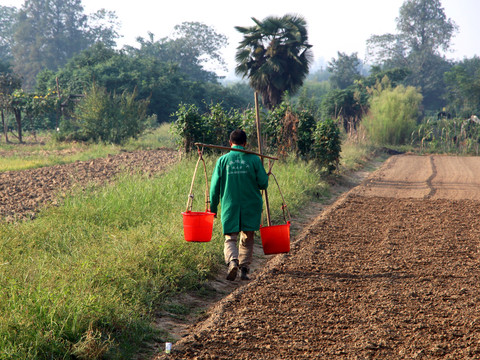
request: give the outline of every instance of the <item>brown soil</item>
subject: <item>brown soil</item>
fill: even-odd
[[[480,359],[480,320],[478,313],[480,286],[480,158],[436,156],[393,156],[361,185],[348,192],[323,212],[293,241],[291,253],[274,256],[262,269],[257,271],[254,279],[237,286],[236,290],[210,308],[204,319],[191,326],[184,337],[175,343],[171,355],[158,354],[156,359],[455,359]]]
[[[178,159],[177,152],[169,149],[157,149],[159,150],[127,152],[88,161],[79,161],[68,164],[21,171],[9,171],[0,173],[0,218],[9,221],[25,218],[33,218],[40,208],[48,204],[55,204],[74,186],[84,186],[90,183],[102,183],[124,172],[140,172],[146,174],[152,174],[163,170]]]

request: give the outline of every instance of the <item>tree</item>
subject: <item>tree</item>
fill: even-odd
[[[445,73],[445,81],[447,85],[447,99],[453,110],[463,117],[468,117],[474,114],[480,115],[480,57],[474,56],[473,58],[464,60],[458,63],[449,71]]]
[[[168,121],[180,103],[194,104],[206,111],[206,104],[213,102],[223,102],[223,106],[228,109],[232,107],[241,108],[246,106],[249,102],[244,97],[237,94],[235,89],[226,88],[219,84],[203,81],[191,81],[185,74],[181,72],[178,65],[161,61],[155,56],[141,53],[111,49],[100,42],[90,48],[73,57],[63,68],[56,72],[45,70],[38,75],[37,90],[44,92],[56,87],[56,79],[58,79],[62,95],[70,93],[81,94],[88,90],[94,83],[99,86],[105,88],[107,92],[120,94],[126,92],[131,93],[136,92],[138,99],[143,100],[149,99],[148,115],[155,114],[159,122]]]
[[[3,6],[0,5],[0,63],[9,63],[13,60],[12,51],[13,36],[14,30],[14,26],[16,22],[17,13],[17,9],[13,7]],[[3,72],[1,68],[0,72]]]
[[[136,39],[140,46],[139,49],[127,46],[125,51],[138,56],[149,56],[154,57],[163,62],[170,62],[178,65],[179,70],[188,76],[191,80],[198,81],[218,82],[218,75],[214,72],[208,70],[207,67],[216,65],[216,67],[227,68],[220,51],[227,45],[227,39],[225,35],[217,33],[214,29],[202,23],[196,22],[185,22],[175,26],[172,38],[165,38],[155,41],[153,33],[149,33],[149,37],[146,39],[140,37]]]
[[[449,68],[449,64],[440,51],[446,51],[450,46],[451,39],[457,29],[456,25],[452,20],[447,18],[439,0],[406,0],[400,9],[399,16],[396,20],[398,34],[373,35],[367,42],[370,56],[374,58],[377,63],[382,63],[386,68],[405,67],[411,72],[405,81],[406,84],[420,88],[424,97],[424,104],[426,108],[434,109],[442,105],[443,90],[443,73]]]
[[[2,130],[4,134],[5,140],[8,143],[8,126],[7,122],[5,118],[5,114],[8,110],[13,112],[12,101],[12,96],[15,91],[21,87],[21,78],[17,75],[11,72],[4,72],[0,74],[0,115],[2,122]]]
[[[235,70],[237,74],[249,78],[250,86],[261,94],[264,105],[269,109],[275,108],[281,101],[286,90],[293,94],[300,88],[308,73],[311,56],[310,50],[312,46],[308,44],[308,38],[306,21],[302,17],[293,15],[286,15],[282,17],[267,17],[262,21],[252,18],[256,25],[251,27],[234,27],[245,36],[237,48],[236,58],[237,64]]]
[[[327,119],[332,118],[341,120],[344,128],[347,133],[355,130],[358,122],[359,122],[368,108],[368,96],[365,89],[360,86],[351,86],[346,89],[333,89],[326,94],[322,100],[321,105],[322,118]]]
[[[338,58],[336,61],[334,58],[329,62],[327,67],[328,71],[332,74],[329,80],[334,88],[344,89],[351,85],[353,85],[354,81],[360,79],[361,75],[359,69],[361,65],[361,62],[358,58],[357,52],[350,55],[350,56],[342,52],[338,52]]]
[[[98,12],[92,20],[94,23],[91,28],[88,23],[89,17],[83,13],[83,8],[80,0],[27,0],[19,12],[14,35],[14,43],[12,48],[15,70],[24,77],[24,86],[30,89],[34,87],[36,75],[43,69],[57,70],[62,66],[74,55],[87,48],[100,39],[108,44],[114,44],[114,39],[117,35],[110,18],[110,26],[99,25],[102,16],[110,16],[111,13],[103,12]]]

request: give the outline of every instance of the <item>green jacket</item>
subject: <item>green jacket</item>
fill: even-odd
[[[217,213],[219,201],[221,204],[221,218],[224,234],[232,233],[242,231],[255,231],[259,229],[260,225],[263,201],[260,190],[268,188],[268,177],[259,157],[256,155],[243,153],[236,151],[232,151],[220,157],[217,162],[212,177],[210,190],[211,210],[213,213]],[[234,145],[233,148],[245,149],[242,146]]]

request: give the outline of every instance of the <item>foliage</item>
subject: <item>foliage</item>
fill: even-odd
[[[385,145],[395,145],[406,144],[415,128],[417,119],[419,114],[419,108],[422,100],[422,96],[417,89],[400,85],[394,88],[388,83],[380,83],[372,90],[373,94],[370,100],[370,110],[367,116],[362,123],[365,128],[370,139],[378,144]]]
[[[55,70],[62,66],[74,55],[100,40],[105,41],[108,45],[115,44],[114,40],[118,35],[115,30],[114,17],[111,12],[96,13],[93,19],[84,14],[81,0],[55,0],[46,2],[42,0],[31,0],[25,2],[19,12],[14,32],[12,50],[15,68],[25,79],[24,83],[27,89],[33,89],[36,75],[45,68]],[[108,17],[106,26],[101,24],[102,16]],[[88,24],[91,18],[92,25]]]
[[[299,121],[297,127],[297,139],[298,137],[297,147],[299,154],[303,157],[308,159],[313,149],[314,141],[314,130],[315,132],[317,122],[315,117],[312,112],[305,109],[297,112],[298,119]]]
[[[249,148],[254,150],[258,141],[257,134],[255,109],[249,109],[241,113],[237,111],[225,112],[220,104],[210,105],[209,110],[202,114],[196,106],[182,104],[176,114],[176,121],[172,126],[172,130],[179,140],[179,147],[187,153],[195,149],[194,143],[198,142],[219,145],[228,146],[228,136],[233,129],[240,128],[246,131]],[[298,108],[283,101],[279,106],[269,112],[261,112],[263,151],[268,153],[275,152],[284,159],[292,155],[307,160],[322,156],[319,162],[323,165],[325,156],[322,151],[315,151],[315,133],[317,126],[317,120],[312,112],[307,109]],[[334,131],[323,136],[337,136]],[[332,139],[333,144],[338,140]]]
[[[476,56],[470,59],[465,59],[457,64],[449,71],[445,73],[445,81],[447,84],[447,98],[449,101],[450,107],[461,117],[469,117],[474,114],[480,115],[480,57]]]
[[[360,79],[361,75],[359,69],[361,63],[356,52],[349,56],[349,55],[338,51],[338,59],[332,58],[327,67],[328,71],[332,74],[329,79],[330,83],[331,83],[333,88],[344,89],[354,84],[354,81]]]
[[[480,148],[480,121],[474,118],[464,119],[455,118],[453,119],[427,117],[420,123],[412,134],[412,143],[419,146],[421,151],[428,152],[437,152],[462,154],[464,155],[468,154],[478,156]]]
[[[368,95],[365,87],[363,87],[361,83],[356,83],[356,85],[348,87],[347,89],[333,89],[326,94],[321,103],[321,107],[322,119],[331,118],[340,119],[346,132],[349,133],[355,130],[360,120],[362,119],[368,108]]]
[[[265,114],[262,130],[262,134],[264,138],[264,144],[270,151],[276,151],[278,155],[285,157],[289,154],[295,154],[305,158],[309,158],[312,149],[313,139],[313,134],[316,124],[316,120],[312,112],[306,109],[300,109],[284,101],[275,108]]]
[[[401,6],[397,23],[398,34],[373,35],[367,42],[368,52],[376,64],[382,64],[387,68],[406,68],[410,73],[404,84],[420,88],[424,98],[424,106],[428,109],[437,109],[443,105],[442,99],[444,95],[443,73],[448,70],[450,65],[441,54],[441,50],[446,51],[450,46],[450,42],[457,28],[454,22],[447,18],[439,0],[411,0],[406,2]]]
[[[303,17],[292,15],[286,15],[282,17],[267,17],[262,21],[252,18],[256,25],[251,27],[235,27],[244,37],[237,48],[236,58],[237,64],[235,70],[237,74],[249,79],[250,86],[261,94],[263,102],[267,109],[271,109],[279,104],[285,91],[295,93],[301,86],[308,73],[311,56],[307,32],[306,22]]]
[[[221,105],[218,103],[209,105],[207,112],[202,114],[196,105],[189,105],[181,104],[175,115],[176,119],[172,126],[172,131],[180,140],[180,145],[187,154],[195,148],[195,142],[228,146],[229,133],[234,130],[242,127],[242,115],[237,111],[232,111],[226,112]]]
[[[286,98],[285,100],[288,101],[296,106],[301,109],[307,110],[313,114],[317,118],[321,117],[321,111],[320,106],[323,98],[328,94],[331,89],[331,85],[328,81],[324,81],[318,82],[311,80],[307,80],[303,85],[296,95]]]
[[[11,106],[22,113],[24,122],[21,128],[34,132],[52,127],[48,125],[47,116],[50,114],[58,112],[59,108],[59,100],[55,90],[49,89],[46,94],[34,93],[27,93],[23,90],[17,89],[12,95],[12,99]]]
[[[17,9],[13,7],[4,6],[0,5],[0,62],[4,62],[9,63],[13,60],[12,51],[14,28],[15,21],[17,14]],[[0,72],[2,72],[1,68]]]
[[[170,115],[175,112],[180,103],[191,103],[206,111],[205,103],[223,101],[226,108],[244,108],[248,102],[244,97],[237,94],[235,88],[226,88],[218,84],[209,82],[194,82],[186,78],[177,65],[160,60],[154,56],[150,56],[141,52],[133,53],[113,50],[99,43],[77,55],[68,62],[66,66],[55,73],[46,71],[41,74],[38,79],[38,88],[43,89],[56,86],[57,77],[63,93],[78,94],[85,92],[94,82],[99,86],[104,87],[109,91],[119,93],[136,91],[139,100],[149,100],[148,115],[155,114],[160,122],[170,121]]]
[[[149,38],[147,39],[140,37],[136,39],[140,46],[138,49],[129,46],[125,47],[128,53],[135,56],[150,57],[165,63],[175,64],[183,74],[187,76],[189,80],[194,81],[218,83],[218,75],[206,68],[207,66],[225,69],[226,65],[220,53],[221,49],[227,45],[227,39],[225,35],[216,33],[212,28],[202,23],[196,22],[186,22],[175,26],[172,38],[165,38],[155,41],[153,33],[149,33]]]
[[[318,122],[314,135],[314,143],[313,147],[315,155],[315,161],[321,166],[326,167],[328,173],[330,173],[339,167],[340,156],[341,152],[341,144],[340,131],[334,119],[330,118],[323,121]]]
[[[136,100],[136,92],[130,93],[125,92],[120,95],[107,93],[106,89],[94,85],[86,95],[76,109],[76,118],[69,120],[64,119],[61,125],[60,130],[59,139],[63,140],[98,141],[106,143],[120,144],[131,138],[135,138],[145,129],[147,118],[146,109],[147,111],[148,102],[144,100]]]

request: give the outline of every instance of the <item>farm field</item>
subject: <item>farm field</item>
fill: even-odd
[[[0,217],[10,220],[35,217],[36,212],[45,205],[57,203],[60,198],[74,186],[84,187],[90,184],[101,184],[126,171],[132,173],[137,172],[147,174],[153,174],[163,170],[178,160],[178,152],[168,149],[133,151],[85,161],[78,161],[71,163],[18,171],[12,171],[0,172]]]
[[[326,210],[295,239],[290,253],[274,256],[261,271],[256,272],[254,279],[211,307],[203,320],[193,325],[181,340],[175,343],[171,355],[159,353],[154,359],[408,359],[480,359],[480,319],[477,312],[480,295],[480,158],[468,157],[399,155],[389,158],[380,169],[373,173],[359,186],[348,192]]]

